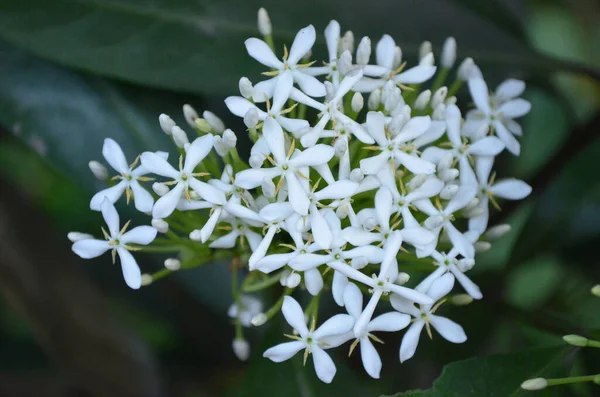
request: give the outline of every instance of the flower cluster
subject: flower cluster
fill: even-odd
[[[96,257],[108,250],[119,255],[125,281],[132,288],[139,288],[175,270],[228,258],[232,272],[234,304],[229,312],[237,326],[233,349],[242,360],[248,357],[249,347],[243,336],[242,326],[261,326],[280,311],[294,331],[289,342],[269,348],[263,355],[275,362],[285,361],[303,349],[305,362],[311,353],[318,378],[331,383],[337,369],[326,351],[348,343],[351,353],[358,344],[365,371],[377,379],[383,365],[373,342],[382,342],[377,332],[397,332],[407,328],[399,350],[400,362],[413,357],[423,328],[431,338],[433,328],[447,341],[460,344],[468,338],[461,326],[437,313],[444,301],[458,305],[483,298],[479,288],[466,274],[475,264],[475,253],[491,248],[489,243],[509,230],[508,224],[488,228],[490,204],[498,208],[497,199],[524,199],[532,189],[524,182],[513,179],[495,180],[494,158],[506,150],[518,156],[521,128],[515,120],[528,112],[531,104],[520,98],[525,83],[509,78],[490,94],[481,72],[470,57],[459,65],[452,84],[444,85],[456,61],[456,43],[452,37],[444,42],[440,66],[436,66],[430,42],[422,44],[417,65],[407,66],[401,48],[386,34],[373,46],[366,36],[355,46],[352,31],[341,35],[340,25],[332,20],[324,30],[328,58],[319,63],[311,58],[317,32],[311,24],[298,32],[288,51],[284,45],[281,58],[276,55],[268,15],[261,8],[258,27],[264,39],[250,38],[244,44],[249,55],[264,66],[266,79],[254,84],[246,76],[239,80],[240,95],[226,98],[227,109],[242,119],[253,142],[247,164],[238,156],[236,134],[211,112],[197,113],[189,104],[184,106],[184,116],[197,136],[193,141],[168,115],[160,115],[160,125],[177,147],[180,155],[173,166],[165,152],[143,152],[130,166],[116,141],[106,139],[102,154],[118,176],[107,180],[107,170],[98,162],[89,163],[94,174],[112,185],[91,198],[90,209],[101,210],[108,226],[104,241],[79,233],[70,234],[74,252],[84,258]],[[152,215],[152,226],[142,226],[125,232],[113,205],[124,193],[140,212]],[[143,276],[129,251],[143,249],[152,252],[174,252],[161,272]],[[317,324],[319,300],[328,291],[343,312]],[[281,296],[266,312],[259,299],[245,294],[281,284]],[[456,92],[467,85],[476,108],[463,115],[456,103]],[[304,310],[291,295],[298,288],[313,296]],[[467,293],[450,295],[456,283]],[[152,194],[142,184],[153,179]],[[235,280],[239,273],[246,276],[241,284]]]

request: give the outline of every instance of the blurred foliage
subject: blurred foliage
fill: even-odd
[[[249,364],[237,363],[228,344],[234,332],[224,314],[231,301],[227,265],[220,263],[173,275],[165,287],[154,286],[138,294],[126,293],[110,267],[92,264],[88,269],[98,281],[115,315],[151,347],[160,360],[171,396],[225,396],[284,395],[288,396],[389,395],[404,389],[432,389],[395,395],[417,397],[448,396],[521,395],[517,387],[525,377],[539,376],[552,361],[554,373],[578,375],[599,372],[597,352],[583,351],[574,356],[559,348],[524,350],[533,347],[556,346],[562,334],[575,333],[600,338],[600,299],[590,297],[589,288],[600,280],[600,268],[596,253],[600,237],[600,180],[597,176],[600,126],[591,124],[589,144],[577,146],[582,136],[573,134],[599,115],[600,7],[594,0],[534,1],[467,0],[385,1],[336,0],[308,5],[301,2],[262,1],[120,0],[3,0],[0,4],[0,125],[6,133],[0,137],[0,178],[46,213],[60,233],[97,230],[98,215],[87,210],[90,195],[101,186],[89,173],[87,161],[100,158],[102,140],[107,136],[118,140],[131,160],[142,151],[166,147],[167,138],[158,126],[157,115],[165,112],[184,125],[180,109],[184,103],[216,111],[235,131],[242,131],[241,122],[225,114],[221,99],[235,92],[240,75],[254,79],[262,69],[244,51],[243,40],[258,33],[254,27],[257,7],[266,6],[274,24],[276,45],[288,43],[297,29],[312,22],[320,32],[331,17],[354,31],[356,39],[369,34],[374,41],[384,32],[396,37],[408,58],[415,58],[420,41],[430,40],[437,51],[446,35],[457,38],[460,57],[473,56],[493,86],[508,75],[528,81],[527,97],[534,107],[524,120],[521,157],[502,158],[500,176],[509,173],[529,181],[548,181],[537,187],[536,194],[517,208],[508,208],[505,215],[513,230],[480,256],[472,275],[486,296],[466,309],[446,307],[469,334],[469,343],[458,346],[423,340],[418,357],[398,365],[399,339],[388,340],[382,352],[382,380],[374,381],[364,375],[358,355],[346,360],[336,357],[338,376],[331,386],[318,382],[311,368],[302,369],[301,357],[277,365],[260,357],[263,350],[280,339],[281,324],[249,332],[253,350]],[[12,308],[0,309],[0,373],[52,368],[36,346],[31,333]],[[583,385],[531,395],[596,395],[599,390]],[[566,153],[568,161],[553,168],[557,156]],[[148,260],[147,268],[161,266]]]

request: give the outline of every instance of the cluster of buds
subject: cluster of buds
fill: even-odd
[[[348,343],[351,352],[359,345],[365,371],[377,379],[383,364],[373,342],[382,342],[377,333],[406,331],[399,349],[400,362],[414,356],[422,329],[432,338],[432,328],[451,343],[465,343],[467,336],[461,326],[440,314],[444,301],[460,306],[482,297],[482,292],[466,274],[475,266],[475,253],[489,249],[492,242],[511,229],[508,225],[488,226],[490,206],[499,207],[498,199],[523,200],[532,190],[524,181],[494,178],[494,158],[506,150],[518,156],[521,128],[515,120],[529,112],[531,105],[520,97],[525,88],[524,82],[509,78],[491,93],[474,61],[468,57],[457,67],[451,84],[446,84],[455,66],[457,45],[452,37],[445,41],[438,67],[429,42],[422,44],[417,65],[409,66],[393,38],[385,34],[372,49],[371,39],[364,36],[356,46],[352,32],[343,33],[335,20],[324,29],[328,58],[323,62],[310,59],[317,32],[311,24],[299,31],[290,47],[283,46],[282,57],[276,56],[271,24],[266,11],[260,9],[258,21],[262,37],[245,40],[247,54],[265,66],[265,80],[253,83],[247,76],[239,80],[239,94],[225,99],[228,109],[243,120],[253,144],[247,163],[238,156],[236,135],[211,111],[200,115],[188,104],[182,109],[195,138],[193,139],[167,115],[159,115],[160,126],[172,139],[180,155],[171,165],[167,152],[144,152],[130,166],[116,141],[106,139],[102,155],[118,175],[113,179],[99,162],[89,163],[94,174],[112,185],[92,197],[90,209],[101,211],[109,227],[101,241],[80,233],[71,234],[74,252],[84,258],[96,257],[109,250],[119,255],[126,283],[134,290],[172,272],[227,258],[231,264],[234,303],[229,311],[237,331],[232,347],[240,359],[247,359],[250,348],[243,335],[243,327],[262,326],[280,311],[294,331],[288,336],[293,340],[268,349],[263,356],[279,363],[304,350],[304,362],[311,354],[318,378],[331,383],[337,368],[326,351]],[[125,231],[113,204],[125,194],[127,203],[133,198],[136,210],[152,216],[151,225]],[[159,273],[143,275],[130,251],[135,250],[174,254]],[[317,321],[320,298],[329,293],[342,312],[324,321]],[[454,94],[467,86],[476,107],[463,115]],[[252,292],[278,287],[282,294],[268,309]],[[312,297],[304,309],[291,295],[303,289]],[[465,292],[451,294],[456,284]],[[150,189],[142,185],[156,179]]]

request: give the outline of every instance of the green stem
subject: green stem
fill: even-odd
[[[289,296],[293,291],[293,289],[291,288],[286,288],[280,297],[277,301],[265,314],[268,320],[272,319],[280,310],[284,300],[285,296]]]
[[[142,249],[143,252],[151,252],[162,253],[175,252],[179,252],[181,247],[177,246],[160,246],[162,247],[154,246],[144,246]]]
[[[449,72],[449,69],[444,68],[438,73],[434,82],[431,89],[432,95],[441,87],[442,87],[445,82]]]
[[[171,274],[173,272],[170,270],[166,268],[154,273],[151,275],[152,279],[153,282],[157,281]]]
[[[453,83],[450,87],[449,89],[446,97],[449,98],[455,95],[461,87],[463,83],[462,81],[457,79]]]
[[[275,284],[279,281],[280,277],[279,273],[276,274],[254,284],[247,285],[243,285],[242,289],[244,293],[245,292],[256,292],[267,288]]]
[[[600,376],[600,374],[598,375],[593,375],[573,377],[565,378],[547,379],[548,385],[549,386],[569,384],[594,381],[594,379],[598,376]]]

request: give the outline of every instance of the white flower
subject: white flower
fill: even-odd
[[[384,35],[379,41],[376,48],[376,59],[377,65],[367,65],[363,67],[363,72],[365,76],[372,76],[378,79],[365,77],[353,88],[358,92],[371,92],[379,88],[383,87],[388,80],[392,80],[395,84],[419,84],[425,82],[433,76],[436,70],[436,66],[424,65],[418,65],[403,72],[404,64],[397,67],[394,63],[396,51],[396,45],[393,39],[388,35]]]
[[[400,361],[403,362],[411,358],[415,353],[423,327],[427,328],[428,336],[432,337],[430,325],[445,339],[453,343],[461,343],[465,342],[467,338],[462,327],[449,319],[434,314],[439,307],[444,302],[440,300],[452,290],[454,283],[454,277],[450,274],[446,274],[434,282],[427,292],[428,296],[439,303],[432,305],[421,305],[419,309],[415,307],[412,303],[399,296],[393,296],[389,299],[392,305],[398,311],[409,314],[414,317],[414,321],[404,336],[400,348]]]
[[[135,244],[146,245],[151,243],[156,236],[157,232],[155,229],[149,226],[139,226],[127,232],[128,221],[121,230],[120,225],[119,216],[113,204],[105,197],[100,207],[104,219],[108,227],[108,232],[103,229],[104,236],[106,240],[90,239],[84,239],[76,241],[71,248],[76,254],[85,259],[94,258],[101,255],[108,250],[112,250],[113,264],[117,253],[119,256],[124,279],[128,286],[133,289],[137,289],[141,287],[142,281],[142,277],[140,269],[129,250],[135,250],[135,248],[127,244]]]
[[[511,200],[518,200],[523,199],[531,193],[532,189],[526,182],[512,178],[502,180],[494,182],[495,174],[490,179],[490,175],[494,160],[494,158],[488,157],[477,159],[476,166],[476,170],[479,189],[478,194],[480,201],[479,207],[482,211],[481,215],[469,219],[469,228],[476,231],[481,234],[486,230],[489,218],[489,202],[492,201],[493,205],[499,208],[498,204],[495,202],[494,197]]]
[[[225,205],[225,196],[222,192],[210,185],[195,178],[203,174],[194,173],[194,169],[208,154],[213,146],[213,136],[209,134],[198,138],[191,144],[187,150],[184,164],[182,158],[180,158],[179,171],[174,168],[164,159],[154,153],[146,152],[141,155],[141,159],[142,165],[152,173],[173,179],[173,181],[164,184],[175,184],[175,186],[166,194],[157,200],[153,207],[152,214],[154,218],[167,218],[176,208],[181,196],[185,194],[186,198],[190,199],[188,188],[190,187],[201,197],[208,202]]]
[[[305,349],[304,356],[304,362],[305,364],[309,354],[313,354],[313,360],[315,371],[320,380],[326,383],[330,383],[335,375],[336,371],[335,365],[330,357],[323,349],[328,347],[321,341],[327,337],[344,334],[352,328],[354,320],[350,315],[344,314],[339,314],[332,317],[315,330],[313,324],[310,330],[307,327],[302,309],[298,303],[292,297],[286,296],[282,306],[282,312],[289,325],[298,332],[298,336],[289,335],[289,337],[296,340],[277,345],[265,351],[262,356],[270,359],[275,362],[281,362],[289,359],[301,350]]]
[[[378,316],[371,320],[361,334],[355,334],[354,330],[339,336],[325,338],[326,343],[332,347],[336,347],[352,339],[356,339],[350,347],[350,355],[358,343],[360,346],[361,356],[363,365],[367,373],[372,377],[378,379],[381,371],[382,363],[380,357],[370,339],[382,343],[372,332],[382,331],[383,332],[396,332],[401,330],[410,324],[410,316],[397,312],[389,312]],[[360,318],[363,308],[363,298],[362,293],[358,287],[353,283],[349,283],[345,289],[343,298],[345,307],[348,313],[356,320]]]
[[[245,327],[250,327],[252,318],[262,312],[263,306],[261,300],[251,295],[241,295],[238,303],[234,302],[229,308],[227,313],[229,317],[239,320],[240,324]]]
[[[108,198],[111,203],[115,203],[122,195],[125,191],[128,203],[133,195],[136,209],[141,212],[147,213],[151,211],[154,201],[150,193],[140,185],[139,181],[147,181],[152,179],[143,176],[151,172],[141,165],[134,169],[140,159],[136,159],[130,166],[128,163],[120,146],[113,139],[105,139],[102,152],[104,157],[111,167],[120,174],[113,179],[120,179],[120,182],[113,186],[96,193],[91,199],[90,206],[92,210],[99,211],[104,198]],[[154,154],[166,160],[168,153],[164,152],[158,152]]]
[[[316,33],[313,26],[309,25],[298,32],[290,49],[289,54],[284,54],[283,62],[279,60],[268,45],[262,40],[255,38],[250,38],[245,41],[245,45],[249,55],[262,64],[270,68],[275,69],[275,73],[271,72],[266,72],[270,75],[276,75],[272,78],[254,85],[254,102],[262,102],[273,97],[275,91],[279,89],[279,79],[286,71],[290,71],[293,79],[307,95],[315,97],[320,97],[325,95],[325,89],[323,84],[314,77],[303,72],[305,65],[298,64],[301,59],[311,50],[316,38]]]
[[[527,101],[517,97],[523,93],[525,85],[522,81],[510,79],[499,85],[495,93],[490,95],[488,88],[483,78],[471,78],[468,82],[470,92],[477,109],[469,114],[468,118],[477,124],[483,124],[487,126],[491,126],[510,152],[515,155],[520,155],[520,144],[513,135],[522,136],[522,131],[520,126],[514,119],[526,115],[531,108],[531,104]]]

